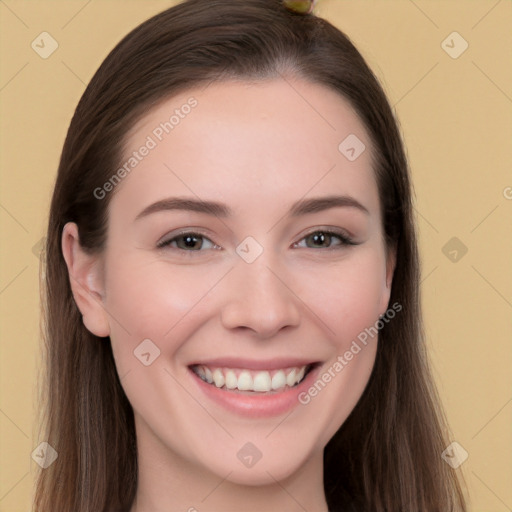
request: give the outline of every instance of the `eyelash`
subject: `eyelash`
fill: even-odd
[[[297,242],[293,244],[294,246],[311,236],[315,234],[323,234],[331,237],[335,237],[339,239],[340,243],[332,247],[318,248],[325,251],[336,250],[345,246],[350,246],[359,245],[352,238],[345,233],[340,231],[328,229],[318,229],[308,233]],[[161,249],[168,247],[173,250],[179,251],[183,253],[192,253],[190,256],[194,253],[205,252],[202,250],[193,250],[195,249],[187,250],[176,247],[170,247],[170,244],[180,237],[189,236],[205,239],[212,243],[214,246],[219,247],[201,232],[185,231],[180,233],[179,233],[172,238],[162,241],[157,244],[157,248]],[[305,247],[308,249],[316,249],[313,247]]]

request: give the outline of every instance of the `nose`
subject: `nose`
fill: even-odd
[[[289,273],[286,269],[271,262],[263,255],[251,264],[240,259],[230,273],[226,276],[225,291],[228,298],[224,304],[221,314],[221,320],[224,327],[228,329],[249,329],[259,338],[263,339],[275,336],[281,329],[299,326],[300,320],[300,300],[294,292]]]

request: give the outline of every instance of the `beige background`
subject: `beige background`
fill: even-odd
[[[512,239],[510,225],[512,206],[512,4],[509,0],[473,1],[398,0],[394,1],[319,0],[317,11],[348,33],[380,78],[401,122],[412,168],[423,271],[422,287],[428,339],[437,381],[453,432],[452,436],[470,455],[457,471],[464,471],[475,512],[504,512],[512,510],[512,387],[511,383]],[[159,0],[34,1],[0,0],[1,67],[0,72],[1,185],[0,210],[2,261],[0,276],[1,337],[0,418],[0,512],[29,511],[35,467],[30,454],[43,439],[35,439],[36,385],[39,333],[38,245],[45,232],[50,195],[68,123],[87,82],[111,48],[135,25],[176,2]],[[30,45],[45,30],[58,42],[58,49],[46,59],[41,58]],[[441,44],[455,30],[470,46],[457,58],[450,57]],[[446,42],[454,53],[462,50],[463,41],[452,35]],[[459,246],[444,246],[453,237],[459,238]],[[461,258],[460,243],[468,249]]]

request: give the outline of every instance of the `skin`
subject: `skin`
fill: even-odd
[[[117,185],[109,210],[107,245],[100,255],[89,255],[80,248],[76,224],[68,223],[63,231],[62,246],[74,295],[86,327],[97,336],[109,336],[122,385],[134,409],[139,457],[139,484],[132,512],[207,511],[327,511],[323,486],[322,450],[357,403],[367,383],[374,363],[378,339],[371,341],[310,403],[270,418],[249,418],[227,411],[203,395],[192,383],[187,366],[197,360],[228,356],[262,359],[296,356],[322,361],[321,376],[366,328],[373,325],[388,307],[395,257],[384,245],[378,191],[372,167],[371,142],[362,124],[346,100],[325,87],[294,78],[255,82],[223,82],[187,91],[164,101],[129,130],[126,155],[140,147],[156,126],[193,96],[199,104]],[[171,195],[223,202],[233,210],[233,216],[224,218],[197,212],[169,210],[134,219],[145,207]],[[300,199],[333,195],[350,195],[366,207],[368,214],[352,207],[337,207],[296,217],[287,215],[291,204]],[[159,250],[155,244],[176,235],[179,228],[201,228],[206,238],[199,252],[171,246]],[[359,245],[341,245],[336,236],[318,245],[307,235],[326,227],[350,233]],[[263,247],[263,253],[250,265],[236,253],[236,247],[249,235]],[[352,163],[337,148],[350,133],[365,143],[367,149]],[[150,366],[144,366],[132,353],[148,337],[161,352]],[[263,457],[249,469],[236,456],[245,442],[254,443]]]

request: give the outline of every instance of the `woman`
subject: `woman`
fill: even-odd
[[[380,85],[347,36],[311,12],[311,3],[274,0],[189,0],[148,20],[124,38],[104,61],[79,102],[64,145],[50,213],[46,268],[47,413],[44,438],[60,455],[38,478],[34,510],[113,511],[181,510],[442,511],[466,511],[456,473],[440,458],[449,441],[424,351],[419,300],[419,268],[408,169],[396,122]]]

